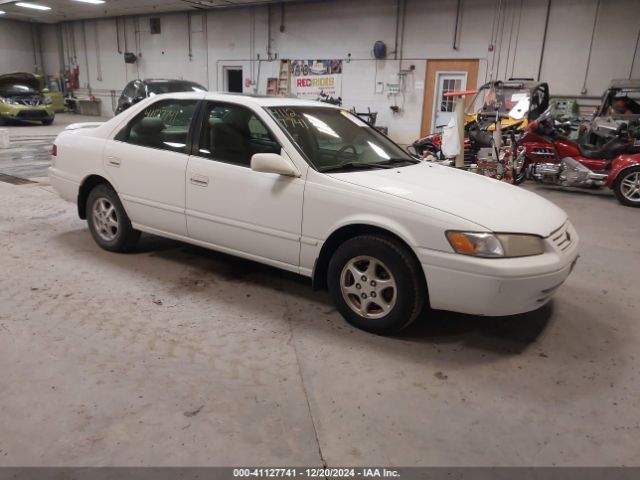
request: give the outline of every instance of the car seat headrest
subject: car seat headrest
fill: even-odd
[[[136,134],[147,135],[159,134],[166,127],[162,119],[157,117],[145,117],[138,123],[133,128]]]

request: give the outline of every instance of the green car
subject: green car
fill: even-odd
[[[46,125],[50,125],[53,121],[55,116],[55,112],[52,98],[43,94],[41,90],[42,80],[39,76],[29,73],[18,72],[8,74],[0,75],[0,125],[9,120],[26,120],[39,121]]]

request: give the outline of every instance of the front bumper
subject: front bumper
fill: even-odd
[[[0,118],[11,120],[33,120],[37,121],[54,119],[55,113],[53,105],[25,106],[27,105],[12,105],[4,104],[0,106]]]
[[[558,235],[553,234],[545,240],[546,250],[543,254],[529,257],[497,259],[483,259],[456,254],[419,249],[418,253],[427,281],[431,308],[453,311],[472,315],[503,316],[519,314],[535,310],[549,301],[554,293],[565,281],[574,267],[578,257],[578,235],[568,221],[559,231],[563,237],[556,241],[552,240]],[[568,231],[570,244],[561,243]]]

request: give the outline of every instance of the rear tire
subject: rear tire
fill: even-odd
[[[348,240],[338,247],[329,262],[327,279],[329,291],[337,308],[346,320],[357,328],[379,334],[390,334],[398,332],[409,326],[420,314],[426,301],[427,290],[420,267],[406,247],[394,239],[378,235],[363,235]]]
[[[640,165],[625,169],[621,172],[616,179],[613,188],[613,190],[619,202],[624,205],[639,208],[640,206]]]
[[[86,212],[89,229],[96,243],[105,250],[116,252],[125,252],[134,248],[140,236],[140,232],[132,228],[130,220],[115,191],[109,185],[101,184],[93,188],[89,194],[86,203]]]

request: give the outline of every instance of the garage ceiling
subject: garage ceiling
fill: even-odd
[[[0,0],[0,11],[7,12],[1,18],[7,18],[17,20],[50,23],[72,20],[89,19],[128,15],[135,15],[174,12],[181,11],[194,11],[204,9],[214,9],[297,2],[310,0],[133,0],[107,0],[100,4],[93,4],[78,0],[23,0],[27,2],[50,7],[50,10],[38,10],[18,6],[19,0]]]

